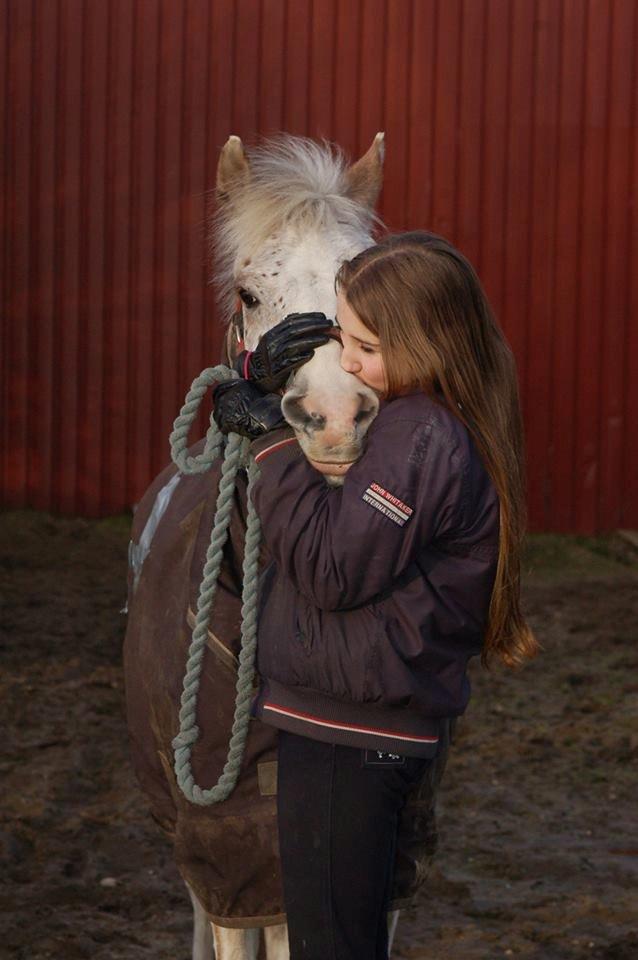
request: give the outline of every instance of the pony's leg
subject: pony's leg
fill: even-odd
[[[201,904],[187,883],[187,888],[190,896],[193,908],[193,935],[192,960],[214,960],[215,956],[213,942],[213,934],[209,920]]]
[[[388,958],[392,957],[391,956],[393,944],[400,913],[400,910],[395,910],[388,913]]]
[[[264,928],[264,940],[267,960],[289,960],[289,949],[287,924],[276,924]]]
[[[233,928],[221,927],[211,923],[214,938],[215,960],[257,960],[260,930],[259,928]]]

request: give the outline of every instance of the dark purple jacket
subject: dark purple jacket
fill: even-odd
[[[307,462],[290,430],[273,431],[252,445],[262,473],[253,493],[264,537],[274,561],[262,576],[259,626],[258,663],[263,685],[254,710],[266,722],[319,740],[431,757],[436,752],[441,720],[463,713],[471,694],[465,666],[481,650],[498,557],[499,507],[497,494],[465,426],[445,406],[418,391],[384,404],[368,433],[365,453],[347,472],[342,487],[331,487]]]

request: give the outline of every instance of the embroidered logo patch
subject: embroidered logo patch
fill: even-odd
[[[400,526],[403,526],[413,513],[413,509],[407,505],[376,483],[371,483],[362,495],[363,500],[388,517]]]

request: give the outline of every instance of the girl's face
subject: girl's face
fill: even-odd
[[[348,304],[343,294],[339,293],[337,299],[337,308],[336,319],[341,332],[341,338],[343,349],[341,357],[341,366],[346,372],[354,374],[364,383],[381,395],[387,391],[387,383],[384,364],[380,349],[378,337],[367,328]]]

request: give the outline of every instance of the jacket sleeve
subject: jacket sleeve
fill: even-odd
[[[291,430],[273,431],[252,446],[261,470],[252,495],[262,526],[263,538],[281,570],[314,605],[323,610],[349,609],[372,601],[376,595],[388,589],[418,556],[427,543],[460,525],[465,507],[465,464],[455,438],[431,422],[395,421],[370,427],[365,454],[350,468],[341,487],[332,487],[307,462]]]

